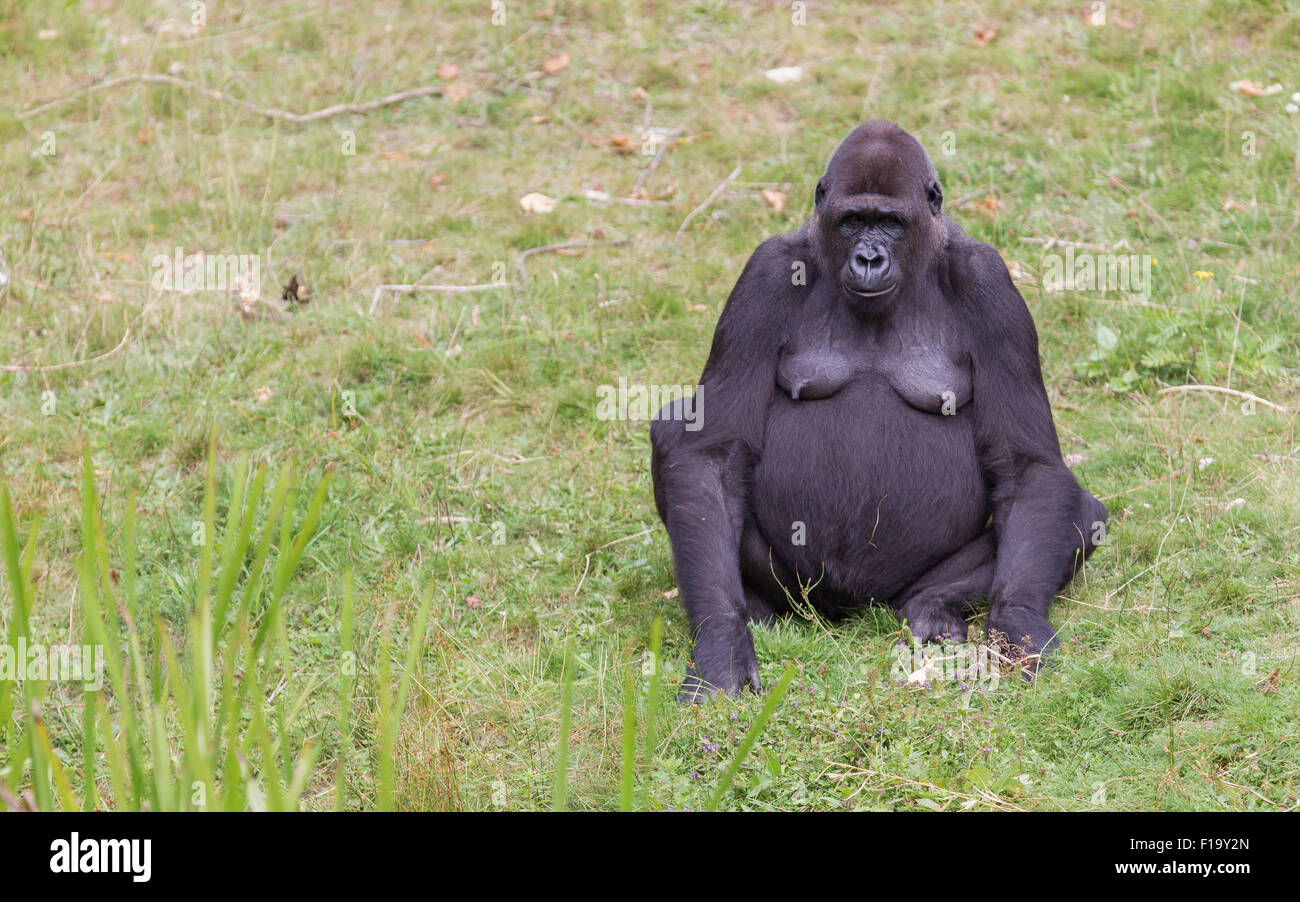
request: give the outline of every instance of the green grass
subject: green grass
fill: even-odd
[[[1,178],[0,366],[81,361],[123,347],[100,362],[40,372],[0,371],[0,636],[106,647],[107,685],[0,681],[0,807],[193,808],[198,785],[207,808],[638,809],[1292,809],[1300,800],[1300,480],[1297,475],[1300,116],[1284,111],[1300,70],[1300,9],[1290,2],[1111,5],[1105,27],[1088,27],[1074,4],[897,5],[813,4],[797,26],[788,4],[508,3],[505,24],[491,25],[488,3],[385,3],[381,12],[308,1],[207,5],[207,26],[193,35],[164,26],[174,4],[31,4],[0,0]],[[666,537],[653,512],[646,423],[597,420],[597,385],[694,382],[727,291],[754,245],[801,222],[827,154],[855,123],[873,117],[896,119],[932,151],[954,219],[1003,253],[1033,313],[1064,453],[1113,514],[1106,544],[1051,611],[1064,643],[1056,664],[1033,686],[900,685],[891,672],[900,631],[890,612],[873,609],[832,625],[793,619],[754,631],[765,686],[793,670],[787,691],[687,708],[671,702],[689,650]],[[295,273],[312,288],[308,304],[242,316],[232,295],[152,291],[150,260],[174,250],[261,255],[262,298],[272,301]],[[106,76],[170,72],[258,105],[300,113],[439,82],[438,64],[456,63],[467,98],[431,97],[305,124],[273,121],[171,85],[119,84],[31,116],[19,114],[83,86],[116,59]],[[1155,257],[1150,307],[1113,294],[1045,290],[1047,239]],[[624,203],[652,158],[610,141],[624,135],[636,151],[646,124],[681,132],[635,203]],[[384,293],[368,314],[377,285],[502,283],[477,292]],[[1228,396],[1158,390],[1195,381],[1250,393],[1286,411]],[[742,175],[677,237],[679,225],[740,161]],[[1227,89],[1237,79],[1283,83],[1283,93],[1253,99]],[[523,214],[518,199],[533,190],[558,199],[552,214]],[[802,64],[804,81],[774,85],[764,69]],[[599,246],[527,257],[524,250],[565,241]],[[533,75],[565,51],[572,63],[555,75]],[[761,196],[769,187],[789,195],[779,214]],[[999,30],[986,48],[971,40],[986,25]]]

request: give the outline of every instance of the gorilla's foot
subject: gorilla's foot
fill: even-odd
[[[763,691],[751,635],[746,625],[738,623],[738,628],[711,631],[703,629],[696,642],[691,661],[677,698],[682,703],[694,704],[709,699],[721,691],[734,698],[747,686],[758,692]]]
[[[1003,658],[1007,664],[1019,670],[1024,679],[1032,681],[1046,657],[1059,645],[1055,630],[1042,612],[1026,607],[1002,606],[990,611],[986,630],[989,643]]]

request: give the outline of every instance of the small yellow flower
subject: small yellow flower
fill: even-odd
[[[1199,279],[1204,280],[1209,279],[1214,277],[1214,273],[1209,271],[1198,270],[1193,273]]]

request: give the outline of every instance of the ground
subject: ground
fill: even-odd
[[[203,785],[236,807],[503,809],[549,808],[750,809],[1294,809],[1300,741],[1300,456],[1296,442],[1300,135],[1300,10],[1287,3],[1107,4],[1015,3],[491,3],[149,3],[26,4],[0,1],[0,164],[5,202],[0,237],[0,473],[16,523],[0,584],[3,631],[53,645],[92,635],[97,595],[126,689],[87,694],[66,683],[0,687],[15,713],[0,746],[0,806],[190,807],[206,804]],[[827,154],[865,118],[897,120],[934,156],[952,217],[1001,252],[1033,314],[1064,454],[1113,515],[1103,548],[1051,611],[1063,651],[1036,683],[947,680],[898,668],[899,625],[878,608],[830,625],[796,618],[754,631],[765,685],[794,669],[785,693],[683,708],[670,701],[689,649],[666,536],[653,511],[646,422],[597,416],[599,386],[692,384],[727,292],[754,246],[806,217]],[[297,563],[277,585],[245,542],[214,566],[252,588],[242,614],[214,637],[203,535],[223,536],[242,458],[298,474],[282,528],[304,540],[272,547],[268,567]],[[1044,275],[1066,248],[1152,257],[1151,292],[1065,290]],[[159,290],[157,255],[255,255],[261,290]],[[282,115],[364,102],[422,86],[439,89],[368,110],[295,121]],[[83,454],[88,454],[104,539],[83,538]],[[255,537],[281,532],[268,504],[274,475],[250,517]],[[623,767],[628,681],[636,715],[631,768]],[[23,571],[32,622],[18,624],[15,572]],[[329,471],[333,477],[314,523],[307,499]],[[655,620],[663,621],[663,654],[646,653]],[[379,290],[415,283],[474,290]],[[343,614],[350,572],[356,617]],[[81,548],[94,571],[79,587]],[[282,297],[292,276],[308,289]]]

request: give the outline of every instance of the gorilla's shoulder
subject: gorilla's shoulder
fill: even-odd
[[[950,221],[946,237],[946,256],[948,265],[953,275],[962,281],[974,280],[982,284],[1002,276],[1009,277],[1005,263],[999,251],[991,245],[970,237],[957,225]]]
[[[1036,357],[1037,333],[1030,310],[1013,281],[1001,253],[991,245],[966,236],[958,227],[949,232],[948,252],[945,256],[947,266],[945,294],[956,313],[979,343],[989,347],[1020,348]]]
[[[765,240],[756,247],[746,267],[746,271],[754,269],[756,275],[772,276],[778,272],[787,277],[792,263],[810,264],[814,253],[807,226],[796,231],[773,236]]]
[[[948,231],[945,259],[947,270],[947,281],[967,303],[975,303],[987,311],[991,304],[1000,312],[1014,314],[1017,310],[1025,309],[1025,305],[1013,283],[1006,263],[1000,252],[991,245],[968,236],[955,224]]]
[[[808,284],[815,275],[815,251],[804,228],[797,231],[770,237],[757,246],[746,263],[730,295],[727,305],[756,312],[782,306],[789,298],[789,292],[780,290],[781,286],[796,284]]]

